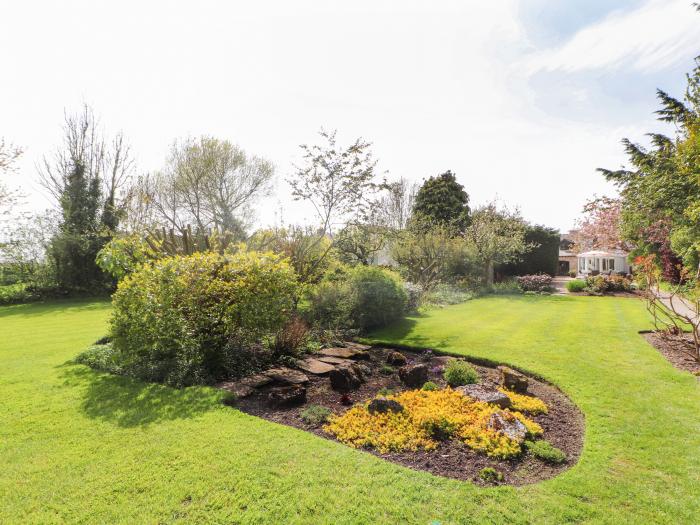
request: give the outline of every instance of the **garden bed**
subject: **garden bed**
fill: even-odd
[[[692,334],[684,334],[680,336],[673,336],[655,332],[641,332],[641,335],[655,348],[675,367],[680,370],[689,372],[696,375],[700,381],[700,363],[691,356],[688,352],[691,348],[692,342]]]
[[[567,455],[562,463],[554,464],[543,461],[526,452],[510,459],[498,459],[472,449],[458,439],[439,441],[435,450],[393,451],[381,453],[373,448],[362,449],[382,458],[414,469],[427,471],[439,476],[486,483],[479,475],[483,468],[490,467],[502,474],[503,480],[488,480],[489,483],[520,485],[537,482],[554,476],[573,465],[579,457],[583,441],[584,423],[583,415],[573,403],[555,387],[529,376],[528,395],[541,399],[548,407],[547,413],[526,416],[541,426],[544,432],[542,437]],[[328,439],[335,439],[324,427],[324,423],[312,424],[301,415],[311,406],[326,407],[332,414],[343,415],[354,405],[362,404],[389,390],[396,394],[410,390],[402,381],[398,373],[399,366],[388,368],[387,359],[394,349],[375,347],[370,349],[355,345],[349,351],[358,353],[349,359],[364,369],[364,382],[344,395],[332,388],[327,372],[317,373],[303,372],[309,381],[304,383],[306,399],[293,406],[277,406],[269,400],[271,391],[283,389],[294,390],[294,385],[280,387],[280,381],[261,380],[264,376],[258,376],[249,381],[221,384],[220,386],[239,395],[229,403],[246,413],[304,430]],[[428,380],[437,384],[442,389],[447,386],[442,376],[442,369],[451,357],[435,355],[428,351],[420,352],[401,350],[407,361],[406,365],[425,364],[428,369]],[[494,367],[470,362],[480,375],[480,385],[495,390],[499,387],[501,372]],[[334,356],[314,356],[324,358],[333,365]],[[291,376],[289,384],[299,379]],[[342,356],[334,359],[343,360]]]

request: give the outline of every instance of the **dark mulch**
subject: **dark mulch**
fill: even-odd
[[[643,332],[642,336],[653,346],[675,367],[680,370],[689,372],[696,375],[700,381],[700,364],[689,352],[692,348],[692,334],[671,335],[655,332]]]
[[[527,454],[512,460],[497,460],[475,452],[456,440],[444,442],[434,451],[426,451],[380,454],[373,450],[366,451],[382,458],[414,469],[427,471],[436,475],[481,483],[477,473],[484,467],[492,467],[504,474],[503,484],[522,485],[537,482],[554,476],[575,464],[581,452],[584,430],[584,418],[578,408],[562,393],[552,385],[530,378],[529,393],[542,399],[549,407],[549,413],[530,417],[544,428],[544,438],[566,453],[568,461],[559,465],[547,464]],[[328,439],[335,439],[318,427],[309,425],[301,419],[301,412],[310,404],[328,407],[334,414],[341,414],[350,408],[341,403],[341,395],[330,388],[328,377],[309,375],[310,379],[307,390],[307,404],[298,407],[272,409],[266,402],[266,387],[249,397],[236,401],[235,406],[245,412],[268,420],[302,429]],[[386,376],[380,371],[390,350],[383,348],[374,348],[370,351],[371,360],[362,362],[371,366],[372,374],[362,386],[350,394],[351,403],[360,403],[375,397],[381,388],[388,388],[396,392],[406,390],[396,372]],[[483,384],[498,386],[499,372],[494,368],[471,363],[479,371]],[[419,353],[400,350],[412,362],[425,362],[425,357]],[[444,387],[445,382],[437,371],[431,370],[429,379]],[[441,364],[438,357],[434,357],[429,361],[430,367]]]

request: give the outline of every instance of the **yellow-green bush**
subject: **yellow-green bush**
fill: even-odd
[[[357,405],[341,416],[331,416],[324,429],[342,442],[354,448],[370,447],[382,452],[425,449],[434,450],[440,439],[460,439],[469,447],[493,457],[508,458],[522,453],[521,444],[500,432],[488,428],[489,417],[498,411],[507,419],[517,419],[525,425],[530,436],[540,436],[543,428],[519,413],[501,409],[494,405],[476,401],[449,388],[434,391],[412,390],[388,397],[399,402],[404,407],[404,411],[371,414],[365,405]]]
[[[521,412],[526,412],[533,415],[543,414],[548,412],[548,407],[542,400],[536,397],[521,394],[502,388],[498,389],[503,393],[508,396],[511,402],[511,407],[515,410]]]
[[[113,316],[111,322],[114,349],[122,362],[124,372],[145,379],[176,385],[202,384],[242,374],[255,365],[250,349],[264,337],[280,329],[292,310],[297,289],[297,280],[293,270],[285,260],[271,253],[241,252],[230,256],[208,253],[165,258],[142,266],[122,280],[113,298]]]

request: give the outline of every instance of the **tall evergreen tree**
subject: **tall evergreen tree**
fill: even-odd
[[[413,209],[413,221],[454,227],[461,231],[469,224],[470,216],[469,197],[462,185],[457,182],[454,174],[450,170],[437,176],[431,177],[425,181],[416,194]]]

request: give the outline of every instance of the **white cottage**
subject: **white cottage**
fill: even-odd
[[[627,260],[629,254],[621,250],[593,250],[577,254],[578,274],[585,276],[599,274],[606,274],[621,273],[626,274],[630,273],[630,267]]]

